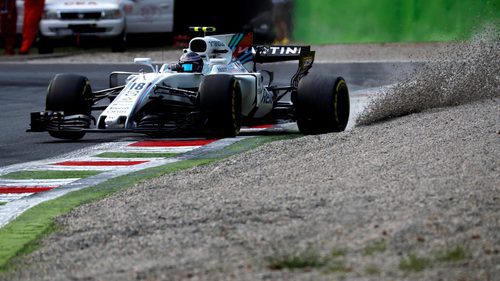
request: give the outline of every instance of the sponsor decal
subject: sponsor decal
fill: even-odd
[[[301,47],[276,46],[272,46],[264,50],[267,52],[263,54],[265,55],[299,55],[301,50]]]
[[[224,66],[217,66],[217,70],[220,72],[228,72],[228,67]]]
[[[261,100],[261,104],[272,104],[273,102],[272,98],[272,94],[266,91],[265,91],[262,96]]]
[[[153,21],[154,19],[154,17],[159,17],[162,15],[161,12],[161,7],[158,5],[145,5],[141,8],[140,13],[141,15],[145,21]],[[131,4],[131,12],[133,6]]]
[[[242,34],[244,33],[238,33],[233,36],[228,45],[228,47],[232,50],[233,54],[233,61],[239,61],[243,64],[247,63],[253,59],[252,49],[253,41],[253,33]]]
[[[216,40],[211,40],[213,41],[208,41],[208,43],[209,43],[211,47],[225,47],[224,43],[220,42],[222,41]]]
[[[97,2],[93,1],[73,1],[71,2],[64,2],[64,5],[69,6],[74,6],[91,5],[97,5]]]

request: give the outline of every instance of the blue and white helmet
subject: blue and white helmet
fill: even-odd
[[[182,55],[179,61],[179,63],[183,72],[202,72],[204,64],[203,61],[202,57],[198,54],[194,52],[189,52]]]

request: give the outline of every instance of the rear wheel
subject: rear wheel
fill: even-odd
[[[46,100],[46,111],[50,111],[54,112],[63,111],[65,116],[76,115],[83,115],[90,116],[92,103],[92,90],[88,79],[83,76],[71,74],[57,74],[52,80],[49,85]],[[86,133],[77,129],[74,131],[67,131],[49,130],[49,134],[55,138],[76,140],[77,139],[81,139]]]
[[[347,85],[345,81],[342,77],[319,76],[307,76],[299,81],[296,98],[294,102],[297,113],[297,124],[300,132],[304,134],[318,134],[343,131],[346,127],[348,122],[350,110],[349,94]]]
[[[207,126],[211,133],[221,137],[233,137],[239,134],[241,123],[241,91],[239,82],[235,77],[225,74],[218,74],[214,75],[205,76],[200,85],[199,91],[200,101],[200,107],[203,114],[206,118]]]

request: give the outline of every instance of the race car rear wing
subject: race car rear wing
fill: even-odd
[[[300,79],[307,75],[313,64],[315,55],[315,51],[311,51],[310,46],[290,46],[254,46],[253,49],[254,57],[253,55],[254,69],[255,71],[256,67],[256,63],[268,63],[290,61],[298,60],[299,62],[298,68],[291,80],[291,86],[298,87],[298,83]]]
[[[299,60],[301,56],[308,56],[312,55],[314,58],[314,51],[310,51],[310,46],[285,46],[253,46],[254,56],[253,61],[257,63],[267,63],[288,61]]]

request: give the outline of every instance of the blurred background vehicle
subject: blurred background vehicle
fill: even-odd
[[[39,26],[38,47],[39,53],[52,53],[56,39],[74,38],[79,45],[82,37],[97,37],[103,39],[111,39],[112,51],[123,51],[125,46],[126,38],[126,29],[125,10],[129,10],[133,3],[128,1],[110,1],[102,0],[96,1],[92,0],[88,1],[67,1],[47,0],[42,18]]]
[[[156,36],[163,36],[172,33],[174,22],[174,0],[52,0],[46,0],[44,12],[39,27],[38,39],[36,43],[39,53],[52,53],[55,47],[63,45],[67,43],[85,46],[94,45],[103,45],[110,46],[115,52],[124,51],[128,38],[136,34]],[[16,0],[19,14],[17,28],[19,35],[22,30],[24,10],[24,0]]]
[[[126,45],[139,45],[143,47],[173,45],[187,43],[193,34],[189,32],[189,26],[217,26],[217,33],[253,32],[256,43],[273,42],[274,32],[271,10],[272,6],[271,0],[258,0],[254,1],[236,0],[216,0],[212,1],[198,0],[53,0],[46,0],[44,14],[40,24],[39,36],[35,44],[38,48],[40,53],[52,53],[57,46],[74,45],[83,47],[100,46],[111,47],[113,51],[124,51]],[[18,12],[17,30],[20,37],[22,29],[24,13],[24,0],[16,0]],[[176,38],[183,42],[175,42]]]

